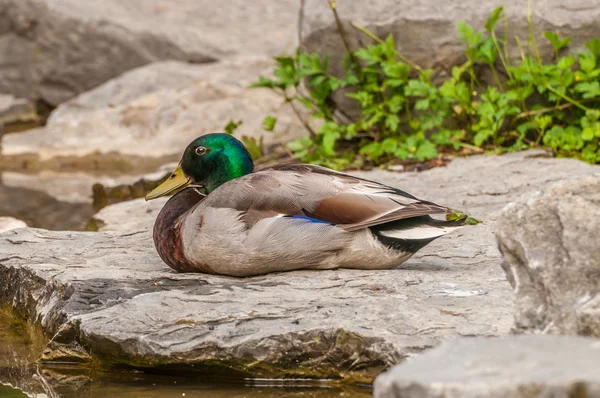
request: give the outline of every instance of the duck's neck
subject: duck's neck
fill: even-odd
[[[160,212],[156,219],[153,231],[153,238],[156,249],[163,261],[172,268],[180,272],[193,271],[193,269],[188,269],[184,256],[180,238],[181,228],[180,217],[198,203],[205,198],[193,189],[189,188],[178,193],[168,200]]]

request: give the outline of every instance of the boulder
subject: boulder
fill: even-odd
[[[462,336],[507,336],[512,325],[512,293],[500,266],[501,259],[490,227],[504,204],[534,187],[571,175],[592,175],[598,168],[573,160],[541,158],[539,150],[496,157],[480,156],[455,160],[449,166],[419,173],[363,172],[357,174],[405,189],[419,196],[468,211],[486,222],[443,237],[425,248],[400,269],[381,271],[345,270],[288,272],[242,279],[209,275],[176,273],[162,263],[153,248],[151,229],[160,203],[138,201],[109,206],[101,213],[107,232],[82,233],[65,231],[53,232],[31,228],[5,232],[0,238],[0,302],[10,303],[17,312],[37,322],[52,339],[42,357],[49,361],[93,361],[104,366],[173,369],[235,373],[257,377],[305,377],[332,378],[363,382],[371,381],[380,371],[450,339]]]
[[[257,377],[307,377],[343,379],[356,382],[370,382],[380,371],[446,339],[466,335],[494,336],[508,334],[511,324],[511,292],[499,269],[500,258],[493,246],[493,235],[488,226],[477,226],[441,240],[400,269],[381,271],[340,270],[322,272],[298,271],[243,279],[197,274],[179,274],[164,265],[155,252],[151,238],[152,219],[148,224],[128,231],[85,233],[31,229],[9,231],[0,236],[0,301],[12,304],[17,312],[39,323],[47,336],[54,336],[41,357],[44,361],[94,362],[106,367],[160,368],[166,370],[184,367],[190,371],[221,372]]]
[[[513,59],[521,59],[514,37],[519,36],[525,44],[529,35],[527,16],[527,2],[515,0],[488,0],[444,1],[428,0],[416,2],[412,0],[368,0],[362,1],[337,1],[337,10],[350,48],[357,49],[375,42],[350,24],[356,23],[367,28],[382,39],[391,34],[395,39],[396,47],[407,59],[424,68],[436,68],[435,79],[439,81],[450,75],[451,68],[466,61],[464,46],[458,39],[457,24],[460,20],[469,23],[478,31],[483,31],[487,18],[496,7],[503,6],[508,16],[509,28],[509,56]],[[554,55],[554,50],[542,35],[543,31],[556,31],[562,36],[572,36],[571,50],[580,50],[587,40],[600,37],[600,0],[581,1],[575,5],[569,0],[532,1],[533,19],[532,27],[536,34],[541,56],[547,59]],[[330,55],[330,71],[336,75],[342,75],[342,61],[346,51],[327,0],[305,0],[301,9],[300,44],[304,51]],[[356,102],[339,92],[333,97],[339,108],[349,115],[356,115]],[[504,24],[502,18],[497,25],[498,37],[504,37]],[[498,59],[498,68],[502,71],[502,65]],[[484,80],[488,81],[487,76],[480,76]]]
[[[45,159],[61,156],[89,156],[94,153],[113,156],[107,160],[115,164],[115,154],[125,158],[139,158],[164,157],[177,160],[185,147],[191,140],[204,133],[222,131],[229,120],[244,122],[235,132],[238,137],[244,135],[256,138],[264,135],[265,147],[306,133],[296,116],[279,95],[265,89],[248,89],[247,86],[262,74],[269,74],[272,70],[272,60],[262,57],[244,57],[203,65],[192,65],[175,61],[168,61],[151,64],[131,71],[73,99],[57,108],[51,115],[45,127],[18,134],[9,135],[4,138],[3,153],[6,159],[33,154]],[[263,119],[267,115],[274,115],[279,119],[274,133],[266,133],[261,126]],[[96,165],[103,161],[95,157],[90,160]]]
[[[24,222],[15,218],[11,217],[4,216],[0,216],[0,233],[19,228],[24,228],[28,225]]]
[[[296,45],[296,26],[298,2],[294,0],[249,2],[242,0],[230,1],[226,7],[209,0],[149,0],[86,2],[74,0],[0,0],[0,77],[0,91],[32,100],[40,99],[49,104],[57,105],[131,69],[153,62],[169,59],[195,63],[213,62],[239,54],[253,54],[276,55],[285,50],[292,52]]]
[[[512,397],[519,398],[542,397],[582,397],[595,398],[600,397],[600,340],[573,336],[520,335],[501,338],[464,338],[444,343],[439,347],[396,367],[378,376],[374,384],[374,398],[448,398],[452,397],[473,398],[485,397],[490,398]]]
[[[464,21],[482,32],[488,17],[495,8],[503,6],[508,16],[509,30],[508,38],[514,38],[517,34],[525,43],[529,34],[527,19],[527,3],[519,1],[489,0],[484,1],[470,0],[458,2],[436,2],[432,0],[417,2],[406,0],[370,0],[362,2],[337,1],[337,10],[343,25],[345,33],[352,48],[373,43],[366,35],[351,26],[351,21],[367,28],[380,37],[385,38],[391,34],[395,37],[397,49],[408,59],[425,68],[441,68],[446,71],[459,62],[464,62],[464,47],[458,39],[457,22]],[[532,1],[533,18],[532,23],[542,55],[547,57],[554,54],[554,50],[541,34],[545,31],[554,31],[563,36],[572,36],[571,50],[580,50],[589,38],[600,37],[600,27],[596,22],[600,17],[600,0],[591,0],[574,7],[569,0]],[[332,65],[340,65],[345,49],[327,1],[305,0],[303,4],[300,34],[301,45],[306,51],[332,55]],[[510,39],[511,55],[515,58],[521,58],[514,39]],[[502,37],[505,31],[502,20],[497,25],[498,36]]]
[[[564,334],[577,334],[600,337],[600,232],[600,171],[595,176],[561,181],[552,185],[547,184],[523,196],[503,209],[495,228],[499,247],[505,258],[503,265],[516,296],[516,328],[520,330]]]

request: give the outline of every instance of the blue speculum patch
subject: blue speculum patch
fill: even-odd
[[[329,222],[313,218],[306,216],[298,215],[294,215],[290,217],[296,219],[301,219],[315,223],[330,224]]]

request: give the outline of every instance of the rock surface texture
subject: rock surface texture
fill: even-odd
[[[108,206],[104,213],[114,212],[104,228],[113,232],[78,233],[25,229],[7,232],[0,237],[0,300],[40,323],[49,336],[54,336],[43,357],[48,360],[88,361],[91,357],[107,365],[150,367],[188,366],[187,370],[212,371],[220,369],[252,376],[341,378],[356,381],[370,381],[382,370],[446,340],[462,336],[500,336],[508,334],[512,325],[512,292],[500,266],[501,259],[490,227],[503,205],[530,190],[572,175],[586,176],[599,169],[574,160],[539,158],[540,152],[526,152],[497,157],[482,156],[456,160],[447,167],[419,173],[364,172],[359,174],[398,187],[436,202],[460,208],[485,221],[482,225],[467,228],[431,243],[401,269],[374,272],[358,270],[299,271],[242,279],[196,274],[177,274],[160,262],[153,248],[150,232],[155,217],[151,205],[141,201]],[[125,230],[119,228],[118,208],[123,219],[134,217],[139,221]]]
[[[51,115],[45,127],[21,133],[5,136],[3,144],[4,156],[31,154],[36,154],[43,158],[59,156],[82,156],[97,152],[146,157],[174,155],[178,158],[184,148],[191,140],[204,133],[222,131],[229,120],[238,121],[242,119],[243,123],[235,132],[238,137],[244,135],[257,138],[261,135],[265,135],[265,146],[306,133],[290,107],[286,105],[281,97],[265,89],[247,89],[248,85],[260,75],[268,75],[272,69],[272,60],[262,57],[243,57],[205,65],[192,65],[175,61],[168,61],[151,64],[126,73],[58,107]],[[264,115],[273,115],[278,118],[277,127],[274,133],[265,133],[261,126]]]
[[[496,7],[504,7],[508,16],[510,32],[507,37],[514,38],[516,34],[526,41],[529,34],[527,19],[527,3],[522,1],[488,0],[484,1],[470,0],[458,2],[439,2],[431,0],[416,2],[408,0],[366,0],[361,2],[345,1],[337,2],[337,9],[352,48],[371,41],[366,35],[351,26],[350,21],[364,26],[383,39],[392,34],[401,53],[409,59],[422,67],[438,67],[448,71],[450,67],[464,60],[464,45],[458,40],[457,23],[463,20],[479,31],[483,29],[488,17]],[[600,27],[596,22],[600,17],[600,0],[592,0],[575,3],[569,0],[559,0],[541,1],[532,1],[533,26],[543,56],[553,56],[553,49],[542,36],[543,31],[557,31],[562,36],[572,36],[571,48],[575,50],[582,49],[584,43],[591,38],[600,36]],[[302,10],[301,45],[310,52],[326,53],[331,54],[333,63],[337,65],[342,58],[345,50],[332,13],[326,1],[314,0],[305,0]],[[521,57],[513,39],[510,43],[513,57]],[[497,23],[498,37],[502,37],[504,33],[503,22]]]
[[[523,330],[551,333],[588,335],[600,337],[600,173],[586,178],[561,181],[551,186],[541,187],[504,208],[495,227],[499,245],[505,259],[504,268],[516,294],[516,327]]]
[[[19,228],[23,228],[28,227],[26,223],[22,221],[12,217],[6,217],[2,216],[1,218],[0,216],[0,233]]]
[[[374,398],[494,398],[509,397],[520,398],[543,397],[580,397],[595,398],[600,396],[600,341],[594,339],[571,336],[541,336],[523,335],[500,338],[465,338],[446,343],[379,376],[374,383]]]
[[[229,1],[226,7],[212,0],[148,0],[85,2],[74,0],[0,0],[0,77],[0,91],[33,100],[41,99],[50,104],[57,105],[71,98],[131,69],[153,62],[168,59],[194,63],[205,63],[224,59],[237,54],[253,54],[276,55],[285,50],[293,51],[296,44],[296,22],[299,3],[295,0],[271,1],[261,0],[249,2],[244,0]]]

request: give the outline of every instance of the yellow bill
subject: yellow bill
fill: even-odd
[[[160,197],[178,192],[187,186],[191,184],[191,180],[187,177],[186,177],[181,168],[182,167],[177,167],[169,177],[160,185],[146,195],[145,199],[150,200],[155,199]]]

